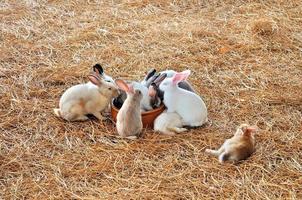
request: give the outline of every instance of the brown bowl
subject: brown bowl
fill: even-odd
[[[165,108],[164,104],[161,104],[160,107],[156,108],[156,109],[145,112],[142,113],[142,119],[143,127],[146,128],[148,127],[153,128],[153,125],[154,121],[158,115],[159,116],[165,109]],[[117,107],[116,108],[112,102],[111,107],[111,114],[114,121],[116,122],[116,118],[119,110]]]

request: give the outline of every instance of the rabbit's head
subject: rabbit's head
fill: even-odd
[[[175,73],[171,78],[167,78],[161,82],[160,86],[159,84],[159,89],[163,91],[164,92],[168,90],[170,90],[174,88],[178,87],[178,83],[182,82],[180,81],[185,81],[189,76],[191,72],[190,70],[186,70],[178,73]]]
[[[247,124],[241,124],[238,128],[235,134],[233,135],[238,136],[253,137],[255,133],[256,132],[258,131],[258,127],[254,126],[251,126]]]
[[[119,91],[115,84],[114,84],[110,82],[105,81],[102,77],[98,76],[97,76],[94,74],[90,74],[88,77],[91,82],[95,85],[98,86],[98,89],[101,94],[107,97],[114,98],[118,96],[119,95]]]

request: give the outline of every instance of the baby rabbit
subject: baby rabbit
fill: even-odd
[[[116,125],[118,134],[123,137],[131,139],[136,139],[141,133],[143,127],[140,109],[140,104],[143,97],[142,92],[139,90],[134,90],[134,89],[133,85],[129,85],[122,80],[120,79],[116,79],[115,82],[116,84],[119,88],[127,93],[127,97],[122,107],[119,111],[117,115],[117,121]]]
[[[177,112],[183,120],[185,126],[189,126],[194,127],[200,126],[207,122],[208,118],[207,117],[207,109],[205,104],[202,99],[198,95],[194,93],[181,88],[178,85],[178,83],[187,79],[190,74],[190,70],[186,70],[175,74],[172,78],[167,78],[160,83],[159,89],[164,92],[164,103],[167,108],[167,112],[170,113]]]
[[[106,81],[102,79],[100,74],[96,71],[88,76],[90,82],[73,86],[66,90],[60,99],[59,105],[59,109],[54,109],[54,113],[58,116],[68,121],[83,121],[88,119],[87,114],[91,114],[100,120],[104,119],[100,112],[107,108],[112,98],[117,97],[118,95],[118,90],[115,84]]]
[[[184,124],[183,123],[181,117],[176,113],[175,112],[169,113],[166,110],[162,113],[155,119],[154,124],[154,130],[157,131],[158,131],[166,135],[175,135],[175,133],[179,133],[187,131],[187,129],[186,128],[182,128]]]
[[[217,150],[206,149],[205,152],[212,155],[217,156],[219,157],[219,161],[222,163],[227,160],[232,161],[239,161],[248,158],[255,150],[255,144],[254,133],[257,129],[258,128],[254,126],[250,126],[246,124],[241,124],[232,138],[226,140],[222,146]]]

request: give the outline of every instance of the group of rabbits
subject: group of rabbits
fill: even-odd
[[[187,80],[190,74],[190,70],[179,72],[172,70],[167,70],[157,73],[155,69],[151,69],[147,74],[142,81],[127,81],[120,79],[113,80],[112,76],[107,75],[100,64],[97,64],[92,67],[92,71],[88,76],[89,82],[72,86],[64,92],[60,99],[59,108],[54,110],[55,115],[69,121],[83,121],[88,119],[87,115],[91,114],[100,120],[106,119],[101,113],[108,111],[112,103],[119,109],[116,120],[116,126],[118,134],[122,137],[131,139],[135,139],[140,136],[143,128],[141,113],[147,111],[157,108],[163,103],[166,109],[154,120],[154,130],[167,135],[174,135],[188,130],[184,127],[200,127],[208,121],[206,105],[202,99],[195,91],[191,85]],[[240,126],[233,137],[225,142],[218,151],[207,149],[206,152],[219,157],[220,163],[227,160],[238,161],[251,155],[254,150],[254,137],[255,127],[244,124]]]

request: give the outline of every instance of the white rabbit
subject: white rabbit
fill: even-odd
[[[158,131],[166,135],[175,135],[175,133],[179,133],[187,131],[187,129],[186,128],[182,128],[184,124],[180,116],[175,112],[168,113],[166,110],[162,113],[155,119],[154,124],[154,130],[157,131]]]
[[[116,125],[118,134],[123,137],[131,139],[136,139],[141,133],[143,127],[141,114],[140,109],[140,104],[143,97],[141,91],[139,90],[134,89],[133,85],[129,85],[122,80],[120,79],[116,79],[115,83],[119,88],[127,93],[127,97],[117,115],[117,121]]]
[[[91,114],[102,121],[103,117],[100,112],[107,108],[112,98],[117,97],[118,95],[118,90],[114,83],[104,81],[101,77],[95,73],[88,76],[90,82],[83,84],[76,85],[66,90],[60,99],[59,105],[59,109],[54,109],[54,113],[58,116],[68,121],[83,121],[88,119],[87,114]]]
[[[164,93],[164,103],[167,108],[167,112],[172,113],[170,112],[175,112],[179,114],[183,120],[185,126],[191,126],[193,127],[200,126],[207,122],[207,109],[205,104],[202,99],[198,95],[194,93],[181,88],[178,85],[178,83],[187,79],[190,74],[190,70],[186,70],[175,74],[172,78],[167,78],[161,83],[159,87]]]
[[[143,96],[140,104],[141,109],[144,113],[144,111],[148,111],[153,109],[150,102],[151,102],[150,98],[151,98],[149,95],[148,88],[140,83],[138,82],[133,81],[132,84],[133,88],[136,90],[140,90]]]

